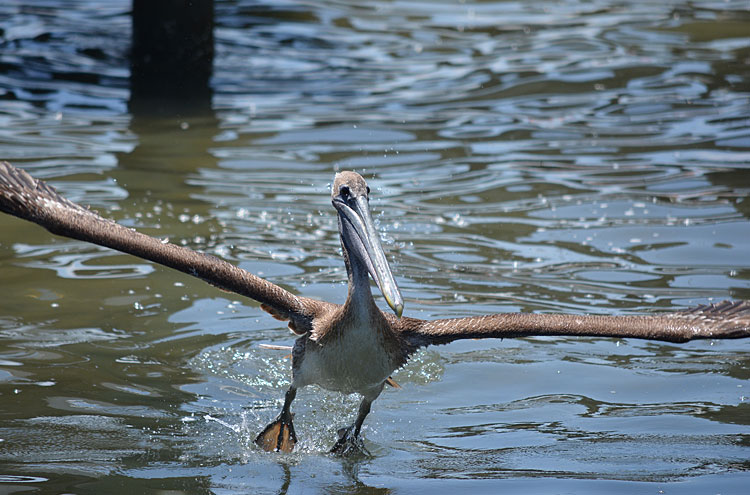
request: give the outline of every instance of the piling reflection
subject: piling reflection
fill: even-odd
[[[0,157],[28,168],[72,198],[131,226],[220,256],[295,290],[325,300],[343,300],[345,278],[326,190],[335,169],[356,168],[367,176],[375,194],[371,205],[411,315],[427,318],[509,311],[641,312],[685,307],[707,299],[750,298],[747,148],[748,30],[745,1],[649,2],[408,2],[276,4],[239,0],[217,2],[214,76],[204,97],[162,106],[130,92],[130,4],[94,1],[61,6],[48,2],[3,2],[0,6]],[[289,383],[289,362],[256,346],[260,343],[290,344],[291,337],[252,305],[136,260],[60,239],[10,218],[0,220],[0,462],[4,467],[0,488],[109,493],[166,490],[202,493],[256,489],[259,493],[408,491],[412,484],[425,491],[559,491],[668,490],[676,479],[681,490],[740,492],[747,486],[747,346],[741,342],[678,346],[603,340],[532,339],[487,343],[469,342],[421,354],[394,378],[404,389],[382,394],[367,435],[374,458],[348,466],[324,455],[336,424],[344,424],[356,401],[312,390],[297,413],[304,449],[289,463],[254,450],[251,439],[276,412],[278,392]]]

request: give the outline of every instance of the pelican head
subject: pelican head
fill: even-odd
[[[338,213],[340,234],[344,250],[350,259],[355,258],[361,266],[365,267],[385,298],[387,303],[400,319],[403,311],[403,300],[387,261],[379,239],[379,235],[373,224],[369,209],[369,194],[370,190],[365,181],[358,173],[346,171],[336,174],[332,190],[332,203]]]

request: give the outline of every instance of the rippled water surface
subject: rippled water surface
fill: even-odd
[[[130,34],[129,1],[4,1],[0,7],[0,156],[51,182],[66,196],[147,233],[214,254],[303,295],[342,302],[345,276],[328,188],[335,170],[356,169],[366,176],[373,190],[372,207],[411,317],[432,318],[510,311],[620,314],[678,309],[709,301],[750,298],[750,14],[745,1],[533,1],[217,2],[213,100],[178,115],[155,117],[130,99],[128,49]],[[681,345],[605,339],[545,338],[462,342],[423,351],[393,376],[402,388],[385,390],[363,428],[370,459],[341,459],[326,455],[339,427],[353,420],[358,400],[314,388],[300,390],[295,405],[299,450],[290,456],[261,453],[251,440],[278,411],[291,371],[284,352],[261,349],[258,343],[291,344],[290,333],[251,302],[138,259],[54,236],[36,226],[2,215],[0,230],[0,493],[452,493],[457,490],[600,493],[744,493],[750,483],[750,341],[698,342]]]

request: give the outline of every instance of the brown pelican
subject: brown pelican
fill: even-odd
[[[339,439],[330,451],[342,453],[360,450],[359,432],[364,420],[392,372],[402,366],[413,353],[421,347],[470,338],[508,338],[538,335],[555,336],[597,336],[683,342],[693,339],[741,338],[750,336],[750,301],[724,302],[666,314],[635,316],[600,316],[512,313],[428,321],[402,316],[403,301],[381,246],[369,212],[369,189],[361,176],[353,172],[342,172],[336,175],[332,189],[332,202],[338,214],[339,231],[348,277],[348,296],[343,306],[295,295],[276,285],[217,258],[168,243],[122,226],[62,197],[51,187],[7,163],[0,162],[0,210],[38,224],[56,234],[98,244],[162,264],[202,279],[223,289],[247,296],[261,303],[261,308],[279,320],[288,321],[289,328],[299,336],[292,350],[292,381],[279,416],[259,434],[255,442],[267,451],[292,451],[296,442],[290,409],[298,388],[312,384],[343,393],[360,393],[363,397],[355,423],[339,431]],[[375,304],[370,288],[370,276],[395,314],[382,312]]]

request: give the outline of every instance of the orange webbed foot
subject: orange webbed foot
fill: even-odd
[[[297,442],[297,440],[292,421],[291,413],[287,415],[286,419],[283,414],[273,422],[266,427],[256,438],[254,443],[267,452],[283,452],[287,453],[292,452]]]

